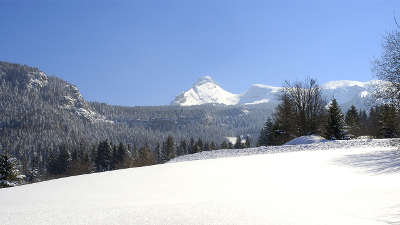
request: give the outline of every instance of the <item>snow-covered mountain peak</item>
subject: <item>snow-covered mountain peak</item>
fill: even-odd
[[[323,90],[324,89],[335,89],[347,87],[352,87],[357,86],[363,88],[367,86],[367,85],[371,82],[350,81],[352,80],[340,80],[336,81],[331,81],[326,83],[321,86]]]
[[[263,84],[254,84],[245,92],[241,94],[234,94],[226,91],[222,88],[209,76],[205,76],[198,79],[194,84],[192,88],[179,95],[171,104],[185,106],[198,105],[210,103],[215,103],[229,105],[244,105],[267,104],[273,107],[280,103],[279,95],[282,88]],[[357,108],[364,109],[368,108],[367,103],[371,100],[372,94],[377,86],[383,85],[383,82],[378,80],[373,80],[365,82],[346,80],[340,80],[336,81],[331,81],[321,85],[322,93],[327,100],[330,100],[335,97],[344,110],[348,108],[354,104]]]
[[[194,84],[192,88],[178,95],[175,99],[171,104],[174,105],[186,106],[206,104],[218,104],[233,105],[238,104],[239,100],[239,95],[233,94],[227,91],[222,88],[209,76],[203,76],[197,80]]]

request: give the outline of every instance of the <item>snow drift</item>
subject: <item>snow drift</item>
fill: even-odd
[[[324,138],[320,136],[316,135],[311,135],[307,136],[303,136],[295,138],[285,143],[285,145],[292,145],[309,144],[318,143],[322,142],[326,142],[327,140]]]

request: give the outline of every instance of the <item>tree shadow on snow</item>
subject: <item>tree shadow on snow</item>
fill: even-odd
[[[349,155],[334,161],[338,163],[342,164],[346,166],[350,166],[359,168],[364,169],[368,172],[377,175],[381,174],[385,174],[400,173],[400,150],[395,149],[397,150],[375,152],[371,153],[359,154]]]

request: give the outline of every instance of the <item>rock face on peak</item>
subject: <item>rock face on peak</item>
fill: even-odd
[[[40,71],[36,68],[24,65],[14,64],[6,62],[0,62],[0,84],[5,84],[6,82],[20,89],[34,89],[38,90],[48,84],[48,78],[44,72]]]
[[[88,103],[84,100],[79,91],[75,86],[65,81],[55,77],[48,77],[45,72],[33,67],[5,62],[0,62],[0,83],[1,87],[0,90],[4,92],[12,90],[18,95],[11,98],[25,98],[34,100],[41,105],[48,105],[55,108],[68,111],[74,113],[82,118],[92,122],[102,120],[103,118],[91,109]]]
[[[233,94],[223,89],[209,76],[206,76],[199,78],[197,82],[193,86],[193,87],[177,96],[175,100],[170,104],[175,105],[186,106],[208,104],[216,104],[235,105],[239,103],[239,95]]]

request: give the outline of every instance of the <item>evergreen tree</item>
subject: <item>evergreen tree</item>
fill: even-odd
[[[51,157],[48,166],[48,172],[53,175],[61,175],[66,174],[66,173],[69,168],[71,160],[71,155],[66,144],[59,145],[59,149],[58,154],[54,153],[51,154]]]
[[[95,161],[96,167],[96,171],[98,172],[107,171],[111,169],[112,152],[112,148],[109,142],[107,140],[100,143],[97,150],[97,155]]]
[[[192,154],[197,153],[201,151],[199,145],[196,143],[195,145],[194,143],[193,150]]]
[[[326,129],[326,133],[325,135],[327,139],[334,139],[338,140],[343,139],[344,135],[344,117],[338,104],[335,98],[334,98],[331,103],[328,110],[328,119]]]
[[[345,121],[346,124],[348,128],[348,131],[350,134],[358,136],[360,133],[360,120],[359,115],[355,106],[353,104],[350,109],[346,112]]]
[[[257,144],[257,146],[267,146],[271,144],[270,141],[271,136],[273,132],[273,123],[271,118],[269,118],[265,123],[263,128],[261,130],[259,138]]]
[[[199,138],[196,144],[198,148],[197,150],[199,150],[197,152],[205,151],[204,150],[203,142],[201,138]]]
[[[385,138],[393,138],[397,137],[398,131],[398,121],[396,109],[393,105],[386,104],[381,107],[381,113],[378,115],[380,116],[378,126],[379,124],[379,131],[380,135],[378,136]]]
[[[204,151],[209,151],[210,150],[210,146],[208,142],[205,142],[204,149]]]
[[[156,147],[155,148],[154,154],[154,158],[157,163],[161,163],[162,162],[161,158],[160,154],[161,156],[161,148],[160,143],[157,143]]]
[[[180,150],[181,148],[180,152],[181,154],[179,155],[184,155],[188,154],[187,144],[185,140],[182,140],[180,143]]]
[[[210,150],[216,150],[217,148],[216,144],[212,141],[210,145]]]
[[[139,166],[143,166],[154,165],[156,162],[154,155],[150,148],[149,148],[147,144],[146,145],[140,148],[138,152],[138,156],[136,160],[135,161],[134,166],[141,167]]]
[[[120,169],[129,167],[129,156],[128,151],[124,144],[122,143],[120,143],[117,148],[114,149],[114,153],[116,153],[113,155],[114,169]]]
[[[239,149],[243,148],[241,136],[239,134],[236,139],[236,142],[234,146],[235,149]]]
[[[225,139],[221,144],[220,147],[222,149],[228,149],[229,147],[227,142],[226,141]]]
[[[368,117],[366,111],[360,109],[358,116],[359,120],[359,134],[357,135],[367,135],[369,134],[368,127]]]
[[[174,140],[172,136],[168,136],[167,138],[166,145],[168,157],[168,159],[171,159],[176,157],[176,149]]]
[[[380,108],[378,107],[371,107],[370,109],[368,121],[367,128],[369,135],[374,136],[372,137],[379,138],[380,136],[379,121],[380,115],[379,117],[380,112]]]
[[[11,158],[7,151],[6,151],[2,154],[0,154],[0,188],[4,187],[8,187],[15,186],[21,179],[17,166],[16,160],[15,158]]]
[[[190,142],[188,150],[188,154],[193,154],[194,152],[193,147],[194,149],[195,142],[194,138],[191,137],[190,140]]]
[[[250,136],[246,136],[245,144],[246,148],[250,148],[251,147],[251,143]]]

